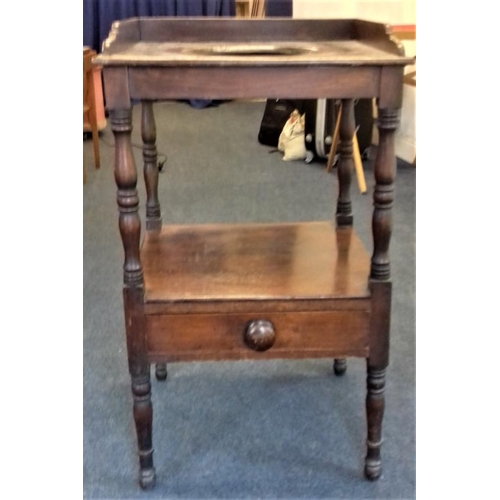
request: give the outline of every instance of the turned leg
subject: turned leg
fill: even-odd
[[[140,486],[144,489],[152,488],[155,484],[156,480],[156,475],[153,463],[152,432],[152,416],[151,387],[149,371],[149,364],[145,364],[139,375],[132,375],[133,411],[138,443],[140,466],[139,478]]]
[[[339,358],[341,359],[336,359],[335,358],[333,367],[335,375],[340,376],[344,375],[346,371],[347,365],[347,360],[344,358]]]
[[[367,423],[367,454],[365,460],[365,476],[372,481],[378,479],[381,474],[382,423],[385,403],[384,401],[385,375],[389,360],[389,344],[392,285],[390,279],[389,247],[392,229],[392,210],[396,164],[394,138],[399,121],[399,109],[384,109],[379,107],[378,116],[379,141],[374,168],[375,179],[374,200],[374,208],[372,221],[373,251],[371,262],[370,282],[372,315],[369,345],[369,358],[367,364],[367,396],[366,401]]]
[[[156,379],[159,381],[165,381],[167,378],[167,367],[166,363],[158,363],[157,362],[155,371]]]
[[[152,414],[150,372],[150,366],[147,360],[147,344],[146,344],[143,307],[144,303],[143,274],[140,253],[140,240],[141,224],[138,212],[139,199],[136,187],[137,183],[137,173],[131,143],[132,121],[132,108],[113,109],[111,113],[111,124],[115,139],[115,178],[118,190],[117,197],[119,212],[119,228],[125,255],[123,269],[124,288],[123,293],[129,369],[132,379],[133,411],[137,434],[140,464],[140,484],[142,488],[152,488],[155,483],[155,473],[152,456]]]
[[[354,103],[353,99],[343,99],[340,111],[340,121],[338,134],[340,139],[339,152],[338,175],[339,192],[338,197],[336,215],[337,226],[352,226],[353,222],[352,205],[350,196],[351,174],[354,168],[353,157],[353,138],[355,129],[354,108]],[[333,369],[336,376],[341,376],[346,372],[347,362],[344,358],[334,359]],[[339,260],[347,252],[339,250]],[[339,270],[345,268],[340,265]]]
[[[385,403],[384,397],[385,381],[385,368],[375,368],[370,366],[370,362],[368,362],[367,375],[367,392],[366,403],[367,425],[367,454],[365,460],[365,467],[364,472],[366,477],[371,480],[375,480],[379,478],[381,473],[381,455],[382,433],[382,425]]]
[[[143,145],[144,174],[147,197],[146,204],[146,229],[151,230],[161,229],[162,222],[161,219],[161,211],[158,196],[158,188],[159,174],[157,162],[158,158],[156,143],[156,128],[153,110],[153,102],[146,100],[142,102],[142,109],[141,130]]]
[[[379,132],[379,140],[374,167],[375,182],[374,195],[374,208],[372,220],[373,248],[371,263],[371,278],[380,281],[390,281],[390,276],[389,248],[392,231],[392,209],[394,197],[394,183],[396,171],[395,142],[395,135],[399,122],[399,109],[383,109],[379,108],[377,125]]]
[[[342,99],[342,112],[339,135],[340,137],[338,170],[338,178],[339,190],[336,215],[337,226],[352,226],[353,222],[352,205],[350,196],[351,174],[354,169],[353,156],[353,138],[355,129],[354,108],[354,103],[353,99]]]

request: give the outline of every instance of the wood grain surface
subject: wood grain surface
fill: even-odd
[[[370,322],[369,310],[361,311],[307,312],[281,313],[214,314],[184,315],[154,315],[146,317],[146,332],[148,349],[151,360],[172,361],[186,361],[190,360],[300,358],[353,356],[366,356],[368,352],[368,338]],[[246,345],[244,341],[244,334],[248,323],[260,319],[270,321],[274,326],[276,337],[273,347],[264,352],[257,352]]]
[[[389,247],[392,230],[392,212],[395,169],[394,139],[401,108],[404,65],[415,63],[413,58],[405,57],[403,48],[387,25],[359,20],[301,20],[287,19],[243,20],[212,18],[135,18],[114,23],[100,55],[92,61],[103,66],[106,100],[115,139],[115,171],[120,231],[124,252],[124,301],[128,352],[140,462],[139,482],[144,489],[154,486],[150,362],[159,362],[159,379],[166,378],[165,361],[331,357],[337,359],[336,374],[344,373],[346,356],[367,357],[367,451],[364,474],[371,480],[380,477],[385,374],[388,362],[391,303]],[[336,226],[329,222],[179,226],[160,226],[160,211],[156,196],[157,176],[150,173],[157,159],[152,101],[182,98],[232,99],[233,98],[341,98],[346,109],[354,98],[377,98],[379,141],[374,169],[373,252],[371,258],[353,230],[347,174],[351,167],[353,125],[345,112],[341,127],[340,204]],[[132,120],[131,102],[136,99],[145,102],[142,124],[147,190],[147,231],[142,245],[136,170],[131,142]]]
[[[235,66],[332,65],[337,66],[357,64],[404,65],[412,62],[413,58],[403,58],[398,40],[392,41],[384,25],[353,20],[313,20],[265,19],[253,20],[208,18],[200,19],[143,18],[114,23],[111,33],[103,45],[103,53],[96,58],[96,62],[103,65],[210,66]]]
[[[262,301],[315,300],[366,298],[370,295],[368,286],[369,256],[362,244],[351,228],[336,229],[330,222],[312,222],[306,223],[179,226],[164,226],[160,232],[147,232],[141,251],[144,276],[146,303],[169,302],[171,311],[175,311],[175,303],[194,302]]]

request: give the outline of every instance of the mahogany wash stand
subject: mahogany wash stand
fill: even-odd
[[[389,251],[395,170],[394,136],[399,122],[404,66],[413,62],[383,24],[354,20],[302,20],[280,19],[253,20],[198,18],[135,18],[114,23],[96,64],[103,66],[106,101],[115,138],[115,172],[120,231],[124,249],[124,302],[129,368],[132,380],[133,406],[140,460],[140,486],[152,488],[157,480],[153,463],[150,363],[156,363],[156,379],[167,378],[166,363],[176,361],[293,358],[332,358],[337,376],[345,372],[345,357],[367,358],[367,452],[364,471],[367,478],[376,480],[381,474],[381,432],[384,407],[385,374],[388,363],[391,298]],[[342,98],[338,176],[338,197],[335,222],[178,226],[162,226],[158,190],[156,131],[152,105],[155,100],[194,99],[274,98]],[[357,98],[377,98],[379,139],[375,167],[374,211],[372,220],[373,244],[371,258],[354,232],[350,193],[354,129],[353,100]],[[136,169],[131,146],[132,101],[141,101],[144,172],[146,188],[146,231],[142,244]]]

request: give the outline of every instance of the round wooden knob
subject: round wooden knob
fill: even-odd
[[[275,332],[273,324],[267,320],[253,320],[248,323],[244,336],[244,340],[248,347],[256,351],[265,351],[271,347],[272,347],[275,341]]]

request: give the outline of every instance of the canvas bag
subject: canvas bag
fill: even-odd
[[[307,151],[305,145],[305,115],[301,115],[296,108],[290,115],[279,137],[278,146],[278,150],[284,153],[283,161],[304,160],[307,156]]]
[[[279,138],[284,126],[294,109],[302,110],[302,100],[278,99],[267,99],[265,108],[258,134],[258,141],[263,145],[270,146],[276,148],[278,145]]]

